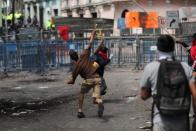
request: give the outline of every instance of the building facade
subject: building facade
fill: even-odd
[[[115,14],[114,21],[115,19],[114,26],[114,34],[116,35],[120,35],[120,31],[117,27],[117,21],[118,19],[123,17],[123,13],[126,11],[135,12],[133,11],[140,12],[155,12],[158,14],[159,20],[159,28],[155,30],[157,31],[157,32],[162,34],[166,33],[166,34],[170,33],[171,34],[175,34],[175,30],[171,29],[168,29],[167,25],[166,24],[167,19],[168,19],[166,14],[167,14],[168,11],[178,11],[179,13],[179,22],[181,23],[192,22],[196,22],[196,1],[194,0],[134,0],[136,1],[120,3],[119,4],[115,4]],[[134,33],[132,32],[139,33],[145,33],[146,31],[146,34],[153,33],[153,29],[142,29],[142,32],[139,28],[139,32],[135,31],[138,29],[133,29],[129,32]]]
[[[115,6],[114,5],[114,0],[66,0],[62,0],[61,2],[62,16],[69,17],[76,17],[93,18],[103,18],[114,19]],[[121,0],[115,0],[116,1],[123,1]]]
[[[114,19],[114,26],[113,33],[116,37],[117,36],[121,35],[121,31],[122,30],[118,29],[117,23],[119,18],[125,17],[125,13],[128,11],[145,12],[150,12],[152,11],[157,13],[159,18],[159,24],[160,24],[159,28],[155,30],[151,29],[128,29],[129,34],[130,33],[135,33],[133,32],[140,33],[157,33],[155,32],[162,33],[169,33],[167,32],[173,33],[173,30],[167,29],[166,24],[165,26],[166,20],[166,15],[167,11],[179,11],[179,14],[180,22],[195,22],[196,14],[196,1],[194,0],[62,0],[61,2],[61,6],[62,16],[67,17],[76,17],[97,18],[101,18]]]
[[[41,26],[45,27],[46,28],[48,20],[51,20],[52,17],[59,16],[61,15],[61,8],[60,4],[61,4],[60,0],[24,0],[24,6],[25,20],[27,23],[27,19],[29,15],[32,20],[34,17],[34,16],[38,18],[36,19],[40,22]]]

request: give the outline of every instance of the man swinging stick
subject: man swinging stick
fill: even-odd
[[[84,50],[80,56],[81,57],[77,57],[77,55],[79,54],[70,52],[70,56],[72,60],[76,62],[75,66],[72,72],[72,79],[67,82],[67,84],[74,84],[76,79],[79,74],[84,80],[82,83],[82,85],[79,97],[79,101],[78,118],[84,118],[85,116],[85,115],[82,110],[84,98],[84,94],[89,92],[88,91],[91,89],[93,89],[93,93],[92,97],[96,100],[95,101],[98,105],[98,116],[101,117],[103,116],[104,107],[101,96],[101,87],[100,89],[101,84],[101,80],[100,76],[97,72],[99,65],[98,63],[91,60],[90,61],[90,56],[91,52],[92,44],[96,32],[94,31],[93,31],[90,38],[90,41],[87,48]]]

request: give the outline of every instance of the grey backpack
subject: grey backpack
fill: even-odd
[[[157,94],[153,97],[154,99],[154,103],[157,107],[160,113],[164,115],[179,115],[189,113],[191,100],[190,94],[188,81],[183,68],[180,62],[174,61],[170,61],[162,60],[164,61],[160,61],[160,65],[158,73],[157,86],[156,84],[157,90]]]

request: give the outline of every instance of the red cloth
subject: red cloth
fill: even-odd
[[[58,26],[57,28],[59,32],[62,39],[66,41],[69,40],[69,30],[70,30],[69,26]]]
[[[192,60],[196,61],[196,39],[193,39],[192,41],[192,45],[190,51],[190,53]]]
[[[108,57],[107,52],[98,51],[98,56],[102,57],[104,60],[105,61],[109,60],[108,59]]]

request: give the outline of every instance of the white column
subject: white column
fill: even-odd
[[[64,11],[64,12],[61,13],[61,16],[66,17],[68,17],[68,13]]]
[[[90,12],[89,8],[85,8],[84,11],[84,18],[92,18],[91,12]]]
[[[45,29],[48,21],[48,12],[46,11],[48,11],[46,6],[46,2],[44,1],[42,4],[44,8],[43,12],[44,12],[43,16],[44,14],[43,18],[43,22]]]
[[[36,4],[37,14],[37,19],[39,23],[40,21],[40,10],[39,3]]]
[[[74,9],[72,12],[72,17],[79,17],[79,15],[77,11],[77,9]]]
[[[115,7],[115,5],[113,4],[111,4],[111,12],[113,13],[112,18],[113,19],[115,18],[114,14],[115,16],[115,10],[116,12]]]
[[[34,9],[34,6],[32,2],[30,5],[30,16],[32,20],[35,14]]]
[[[24,19],[26,25],[27,23],[27,19],[29,15],[28,7],[28,3],[25,3],[25,10],[24,15],[25,13]]]
[[[105,12],[103,12],[104,10],[102,4],[100,7],[99,5],[96,9],[97,15],[98,18],[102,18],[102,14]]]
[[[0,29],[2,26],[2,20],[3,16],[2,13],[3,1],[0,1]]]

